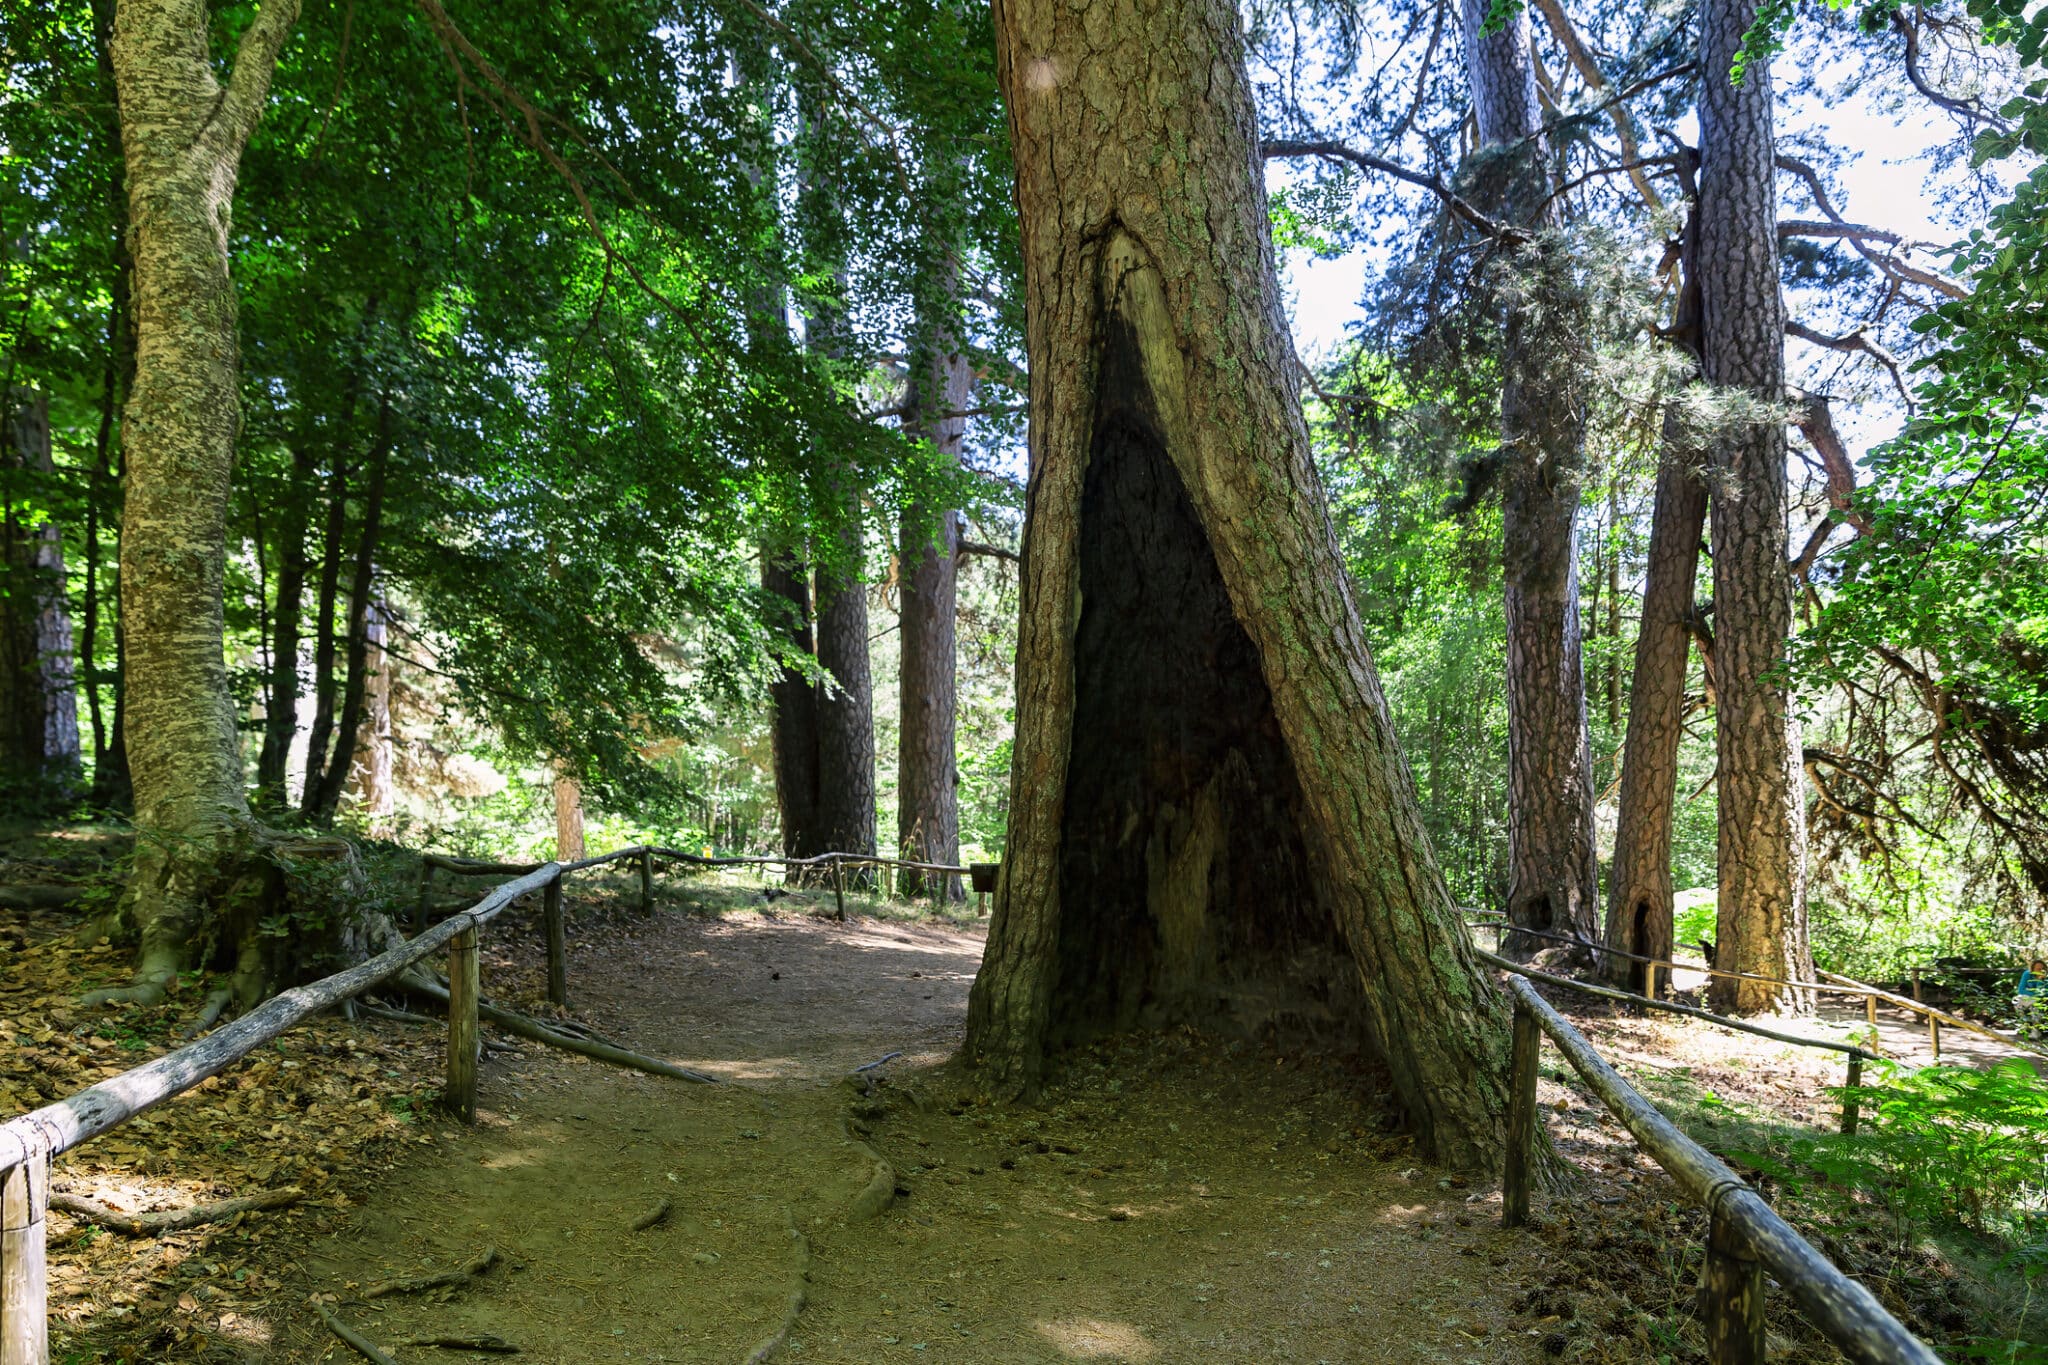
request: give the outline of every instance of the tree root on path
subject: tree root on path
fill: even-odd
[[[457,1337],[444,1335],[413,1338],[397,1344],[404,1347],[429,1347],[448,1350],[503,1354],[520,1354],[520,1348],[512,1343],[493,1335],[473,1337]]]
[[[667,1218],[672,1210],[673,1205],[671,1199],[664,1197],[651,1209],[634,1220],[630,1225],[630,1231],[643,1231],[653,1227]]]
[[[870,1176],[862,1190],[851,1203],[845,1216],[848,1223],[865,1221],[879,1215],[892,1205],[896,1196],[897,1178],[894,1168],[870,1145],[854,1133],[850,1117],[842,1116],[841,1126],[843,1138],[858,1150],[870,1163]]]
[[[455,1269],[427,1275],[397,1278],[379,1283],[364,1290],[361,1297],[367,1301],[392,1295],[424,1292],[439,1288],[462,1284],[484,1273],[498,1259],[495,1247],[486,1250],[470,1261]]]
[[[221,987],[210,992],[197,1015],[177,1031],[180,1041],[189,1041],[210,1028],[217,1022],[229,1003],[234,999],[234,991],[227,987]]]
[[[331,1332],[343,1342],[377,1365],[399,1365],[395,1359],[379,1349],[367,1339],[340,1322],[325,1305],[315,1303],[317,1312]]]
[[[789,1234],[795,1245],[790,1291],[785,1302],[784,1313],[776,1330],[755,1346],[745,1359],[744,1365],[763,1365],[774,1358],[785,1348],[806,1303],[809,1280],[810,1252],[808,1240],[797,1227],[793,1216],[786,1211]]]
[[[478,1010],[480,1017],[517,1036],[630,1069],[696,1083],[716,1084],[718,1078],[608,1044],[559,1032],[533,1019],[487,1004],[479,1003]],[[448,994],[445,988],[415,972],[400,980],[405,987],[447,1004]]]
[[[295,1186],[180,1209],[137,1214],[126,1214],[75,1195],[55,1191],[49,1196],[48,1205],[128,1236],[156,1236],[189,1229],[229,1218],[242,1213],[283,1207],[299,1202],[304,1193]]]

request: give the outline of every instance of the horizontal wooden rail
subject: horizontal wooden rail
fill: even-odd
[[[2048,1047],[2038,1046],[2013,1035],[1842,975],[1816,969],[1816,975],[1826,980],[1803,982],[1712,967],[1697,967],[1620,950],[1594,941],[1496,922],[1490,926],[1648,965],[1668,972],[1679,969],[1701,972],[1711,977],[1756,981],[1820,993],[1861,997],[1870,1002],[1881,1000],[1928,1019],[1931,1024],[1945,1024],[1995,1040],[2015,1049],[2048,1057]],[[1939,1029],[1933,1034],[1935,1054],[1939,1058]],[[1627,999],[1643,999],[1629,992]],[[1870,1022],[1875,1025],[1874,1010],[1870,1013]]]
[[[1710,1230],[1701,1295],[1710,1365],[1760,1365],[1764,1361],[1763,1276],[1767,1270],[1795,1300],[1809,1321],[1851,1360],[1863,1365],[1940,1365],[1940,1357],[1896,1320],[1864,1286],[1848,1277],[1785,1222],[1734,1171],[1678,1129],[1670,1119],[1631,1087],[1517,970],[1508,983],[1516,1006],[1515,1054],[1510,1063],[1510,1127],[1503,1197],[1505,1220],[1512,1224],[1527,1216],[1529,1166],[1539,1120],[1534,1091],[1541,1035],[1547,1035],[1608,1109],[1671,1177],[1685,1197],[1709,1210]]]

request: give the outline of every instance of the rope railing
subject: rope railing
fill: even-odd
[[[1709,1365],[1759,1365],[1766,1359],[1765,1272],[1789,1293],[1810,1322],[1857,1365],[1940,1365],[1940,1358],[1885,1309],[1866,1287],[1847,1276],[1791,1227],[1738,1174],[1689,1137],[1615,1071],[1595,1048],[1536,991],[1529,978],[1547,976],[1478,949],[1480,957],[1513,974],[1507,983],[1515,1005],[1509,1084],[1508,1137],[1503,1179],[1503,1222],[1510,1227],[1527,1223],[1539,1119],[1536,1092],[1542,1038],[1547,1035],[1593,1092],[1689,1199],[1709,1211],[1710,1223],[1700,1296]],[[1807,1045],[1842,1047],[1803,1039],[1783,1039]],[[1549,978],[1582,990],[1587,987],[1563,978]],[[1638,1004],[1665,1004],[1630,995]],[[1748,1032],[1764,1032],[1752,1026],[1735,1025]]]
[[[1938,1061],[1941,1053],[1941,1029],[1946,1026],[1977,1034],[2021,1051],[2048,1057],[2048,1050],[2015,1035],[1842,975],[1815,969],[1821,980],[1805,982],[1711,966],[1698,967],[1618,949],[1599,942],[1511,924],[1493,912],[1466,910],[1464,914],[1485,916],[1488,926],[1506,934],[1519,934],[1646,965],[1644,996],[1628,995],[1633,1000],[1655,997],[1657,972],[1664,971],[1668,982],[1674,970],[1698,971],[1710,977],[1766,983],[1814,993],[1863,997],[1866,1022],[1874,1031],[1877,1026],[1877,1003],[1883,1001],[1928,1020],[1931,1050]]]

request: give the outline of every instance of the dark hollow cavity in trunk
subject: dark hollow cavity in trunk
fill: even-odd
[[[1059,1047],[1102,1032],[1182,1022],[1235,1023],[1247,1029],[1358,1017],[1356,1007],[1332,1005],[1332,995],[1354,996],[1356,973],[1318,896],[1303,838],[1302,796],[1253,644],[1235,617],[1207,538],[1168,451],[1131,328],[1120,320],[1110,323],[1098,381],[1094,432],[1082,494],[1079,563],[1081,609],[1075,640],[1075,707],[1061,836],[1059,974],[1049,1041]]]

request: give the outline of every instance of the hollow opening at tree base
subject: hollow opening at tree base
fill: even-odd
[[[1323,1041],[1360,1042],[1357,970],[1323,898],[1308,846],[1301,790],[1255,648],[1234,614],[1208,539],[1170,455],[1129,325],[1115,319],[1104,344],[1092,443],[1079,514],[1080,615],[1074,644],[1075,700],[1059,860],[1059,963],[1046,1043],[1054,1049],[1113,1031],[1187,1023],[1250,1032],[1309,1028]]]

